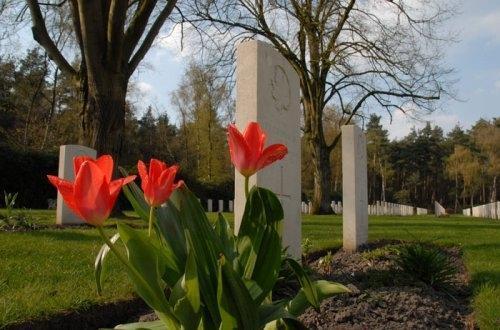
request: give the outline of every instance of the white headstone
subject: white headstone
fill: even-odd
[[[95,150],[84,146],[76,145],[62,145],[60,147],[58,176],[63,179],[71,181],[75,181],[75,176],[73,163],[73,159],[78,156],[87,156],[95,158],[97,154]],[[56,223],[60,225],[77,224],[83,224],[85,222],[75,215],[64,202],[61,194],[58,191],[57,200]]]
[[[207,211],[209,212],[213,212],[213,201],[212,199],[208,199],[207,202]]]
[[[250,178],[250,187],[256,185],[270,189],[278,195],[284,210],[283,245],[294,258],[301,258],[301,167],[300,118],[300,97],[299,78],[287,60],[283,57],[269,44],[255,40],[242,43],[237,47],[236,84],[236,126],[242,131],[250,121],[257,121],[267,133],[267,145],[275,143],[284,143],[288,149],[288,155],[282,160],[260,171]],[[235,231],[238,231],[245,204],[244,185],[244,177],[236,172],[235,177]]]
[[[444,207],[439,203],[436,201],[434,202],[435,210],[435,215],[438,217],[442,215],[446,215],[446,211]]]
[[[349,251],[355,251],[360,245],[367,243],[368,233],[368,217],[367,168],[366,141],[363,131],[358,127],[354,125],[344,125],[342,128],[342,162],[343,184],[343,248]]]
[[[234,204],[232,200],[230,200],[229,203],[229,212],[232,212],[230,213],[234,212]]]
[[[218,203],[218,212],[223,212],[224,210],[224,202],[223,200],[219,200]]]

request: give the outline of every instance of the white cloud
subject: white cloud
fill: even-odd
[[[494,85],[496,89],[500,89],[500,80],[498,80],[494,82]]]
[[[460,18],[454,21],[455,25],[462,29],[461,39],[465,41],[474,40],[478,38],[482,38],[487,39],[489,43],[495,44],[500,43],[500,9],[485,13],[474,15],[469,12],[465,12]]]
[[[442,111],[436,112],[426,115],[420,115],[417,120],[410,114],[405,114],[400,111],[393,112],[392,123],[389,116],[385,116],[382,119],[382,125],[388,130],[390,139],[400,139],[406,136],[410,132],[413,127],[420,129],[424,127],[428,121],[433,126],[438,126],[442,128],[445,133],[451,130],[455,125],[460,124],[459,117],[455,114],[450,114]]]
[[[145,95],[151,94],[152,91],[153,93],[154,88],[152,85],[146,82],[142,81],[136,83],[137,90],[142,94]]]

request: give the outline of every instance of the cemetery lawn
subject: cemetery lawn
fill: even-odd
[[[0,232],[0,328],[13,323],[35,318],[46,317],[64,310],[74,310],[85,311],[89,306],[133,298],[132,288],[121,266],[114,258],[110,258],[110,272],[104,286],[103,296],[97,296],[93,274],[94,258],[102,244],[95,229],[79,227],[61,230],[50,226],[44,229],[28,232]],[[383,216],[370,216],[369,239],[423,240],[445,245],[458,245],[462,247],[464,260],[470,275],[473,292],[473,306],[475,318],[482,329],[498,328],[500,324],[500,222],[462,217],[436,218],[432,216],[395,217]],[[342,227],[340,216],[303,216],[303,238],[309,238],[312,244],[311,251],[329,248],[337,248],[341,247]],[[49,225],[54,223],[55,211],[29,211],[39,224]],[[112,219],[111,224],[117,221],[124,221],[143,227],[142,221],[127,217],[126,219]],[[110,235],[114,231],[111,225],[107,230]],[[227,214],[228,220],[232,221],[232,214]],[[209,214],[211,219],[215,219],[215,214]]]

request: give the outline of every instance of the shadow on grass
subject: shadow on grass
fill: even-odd
[[[479,271],[481,272],[477,272],[472,275],[471,282],[474,288],[478,288],[482,285],[487,284],[492,285],[498,287],[500,287],[500,271]]]
[[[88,241],[86,242],[95,241],[101,241],[97,234],[97,231],[95,231],[95,235],[90,235],[86,233],[76,231],[64,230],[52,230],[50,231],[45,231],[31,232],[32,237],[33,236],[63,241],[72,241],[79,242]]]
[[[431,228],[435,228],[448,229],[452,227],[455,228],[459,228],[459,230],[467,230],[488,229],[495,229],[500,230],[500,224],[494,225],[478,223],[477,225],[467,224],[454,223],[442,224],[428,223],[425,229],[426,231]],[[410,223],[402,221],[386,223],[369,223],[370,228],[386,228],[393,227],[400,228],[403,226],[406,228],[411,227],[422,228],[422,223]]]

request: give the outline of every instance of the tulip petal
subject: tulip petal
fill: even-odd
[[[248,171],[252,165],[251,153],[243,135],[239,132],[235,125],[230,124],[228,128],[228,142],[231,160],[236,169],[242,173]]]
[[[142,180],[148,177],[147,167],[143,161],[139,160],[137,166],[138,172],[141,179]]]
[[[96,165],[99,167],[105,176],[108,183],[111,182],[112,177],[113,173],[114,163],[112,157],[109,155],[103,155],[101,156],[95,160]]]
[[[139,175],[141,179],[141,187],[144,192],[148,189],[149,183],[149,177],[145,163],[139,160],[137,166]]]
[[[73,158],[74,175],[75,179],[78,174],[80,168],[84,161],[94,161],[96,160],[88,156],[77,156]]]
[[[179,166],[177,165],[173,165],[161,173],[161,174],[158,180],[158,185],[160,186],[164,186],[167,182],[168,180],[169,182],[171,177],[173,182],[179,168]]]
[[[75,204],[85,221],[93,225],[100,226],[108,217],[113,207],[113,202],[111,201],[109,187],[105,174],[101,170],[93,161],[86,161],[81,166],[78,175],[75,180],[74,191]]]
[[[163,171],[167,169],[167,167],[165,163],[159,160],[155,159],[152,158],[149,165],[150,166],[149,171],[149,180],[156,183],[160,176]]]
[[[54,185],[58,190],[60,192],[63,199],[66,204],[77,216],[81,217],[81,216],[75,203],[73,191],[74,186],[73,183],[63,179],[61,179],[55,176],[48,175],[47,177],[52,185]]]
[[[136,177],[137,176],[133,175],[131,176],[126,176],[128,177],[118,179],[111,182],[110,181],[109,187],[110,203],[114,204],[123,186],[133,181]]]
[[[259,170],[269,165],[278,160],[282,159],[287,155],[288,151],[287,147],[285,145],[281,144],[274,144],[272,145],[267,147],[263,152],[257,163],[257,170]]]
[[[262,153],[263,151],[266,138],[266,134],[262,130],[260,125],[256,122],[250,122],[246,127],[243,134],[245,140],[248,146],[251,153],[251,159],[256,161]]]

